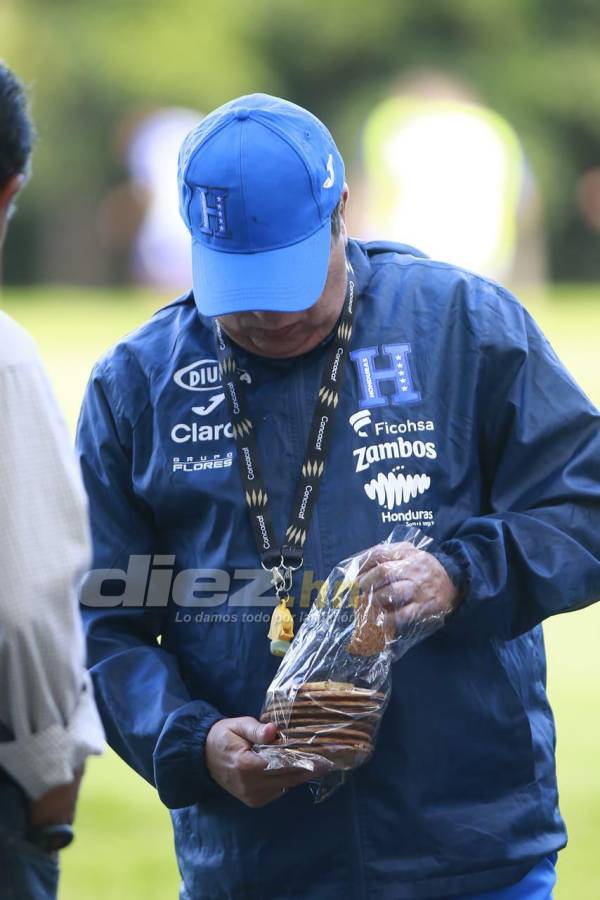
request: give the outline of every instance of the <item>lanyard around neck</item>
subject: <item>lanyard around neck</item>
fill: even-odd
[[[242,371],[237,367],[231,343],[215,318],[214,323],[218,361],[237,451],[238,461],[246,502],[255,541],[262,567],[270,571],[277,596],[281,599],[290,589],[293,571],[303,566],[303,549],[316,503],[331,439],[333,422],[339,399],[339,393],[347,359],[356,310],[354,273],[348,262],[347,288],[343,307],[327,357],[314,411],[304,460],[297,483],[290,524],[285,533],[285,541],[280,544],[275,537],[268,493],[263,478],[253,423],[248,413]]]

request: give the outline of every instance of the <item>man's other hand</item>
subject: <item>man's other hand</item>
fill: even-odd
[[[386,619],[398,633],[411,624],[427,619],[445,616],[456,608],[460,599],[456,588],[442,565],[435,556],[406,542],[377,545],[370,551],[368,560],[362,569],[358,579],[359,594],[369,598],[371,602],[382,607],[386,614]]]
[[[38,799],[30,802],[29,817],[29,823],[31,827],[41,827],[50,825],[67,824],[71,825],[74,819],[76,802],[83,773],[82,769],[77,771],[72,782],[55,787]]]
[[[303,769],[265,771],[267,763],[260,755],[252,750],[253,745],[270,743],[276,739],[277,729],[273,723],[263,724],[250,716],[218,720],[209,730],[205,745],[205,757],[210,776],[222,787],[249,807],[261,807],[279,798],[289,789],[316,777],[316,773]]]

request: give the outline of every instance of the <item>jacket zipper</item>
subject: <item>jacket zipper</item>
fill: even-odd
[[[358,804],[355,785],[350,772],[348,783],[356,849],[356,854],[352,854],[352,868],[355,872],[356,900],[368,900],[366,886],[364,859],[359,817],[357,808]],[[305,390],[304,361],[300,358],[297,398],[298,396],[301,426],[304,438],[303,453],[308,439],[309,418],[312,414],[312,407],[309,411],[306,405]],[[312,517],[312,527],[307,540],[311,541],[314,548],[315,562],[318,570],[316,574],[319,579],[326,577],[328,573],[325,572],[321,547],[317,500]]]

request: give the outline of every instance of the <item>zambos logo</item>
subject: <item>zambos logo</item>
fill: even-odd
[[[418,440],[412,441],[399,437],[392,441],[374,444],[354,450],[353,454],[356,459],[356,473],[368,470],[371,465],[375,463],[393,459],[437,459],[437,451],[435,442]]]

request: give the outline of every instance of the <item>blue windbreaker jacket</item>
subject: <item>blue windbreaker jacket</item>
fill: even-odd
[[[171,303],[107,354],[92,373],[79,423],[78,446],[89,497],[97,569],[124,571],[98,587],[106,572],[94,574],[84,590],[83,609],[96,695],[111,746],[148,781],[172,812],[178,859],[188,894],[194,898],[308,898],[312,900],[430,898],[487,890],[517,881],[537,860],[565,845],[566,833],[558,808],[554,758],[555,732],[545,690],[546,673],[541,621],[551,615],[585,606],[600,595],[600,418],[522,306],[508,292],[491,282],[398,245],[349,243],[361,299],[321,491],[305,549],[305,567],[321,580],[339,560],[385,539],[396,524],[417,524],[437,540],[453,576],[467,580],[465,600],[443,629],[394,664],[392,694],[373,757],[330,799],[315,806],[305,785],[260,810],[246,807],[211,781],[203,760],[203,739],[220,716],[257,715],[279,660],[270,656],[266,634],[272,601],[249,572],[259,568],[216,365],[212,327],[197,311],[192,293]],[[322,345],[300,358],[273,361],[238,350],[278,533],[284,535],[325,356]],[[307,574],[296,573],[296,620],[308,602]]]

